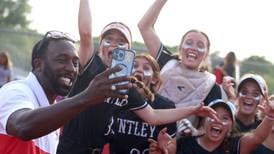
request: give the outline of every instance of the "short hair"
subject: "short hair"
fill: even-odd
[[[31,63],[32,67],[33,70],[35,66],[34,65],[34,60],[38,58],[44,57],[48,47],[50,40],[48,39],[44,40],[42,39],[38,41],[34,46],[32,50],[32,59]]]
[[[48,48],[50,41],[55,40],[64,40],[69,41],[73,43],[77,42],[75,40],[70,34],[59,31],[54,30],[52,31],[48,31],[41,40],[38,41],[34,46],[32,50],[32,59],[31,63],[32,67],[33,70],[35,66],[34,61],[34,60],[38,58],[43,58],[46,54],[46,52]]]

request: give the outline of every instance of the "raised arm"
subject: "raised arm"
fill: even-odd
[[[144,42],[150,53],[154,58],[157,56],[157,53],[159,49],[161,42],[155,31],[154,26],[155,23],[159,15],[162,8],[166,2],[168,0],[155,0],[155,1],[150,7],[139,22],[138,25],[138,27],[142,36],[144,40]]]
[[[90,59],[94,53],[93,45],[92,32],[92,20],[90,8],[89,4],[89,0],[80,0],[79,10],[78,19],[78,24],[80,39],[80,44],[79,53],[80,63],[82,67],[86,65],[86,64]]]
[[[274,123],[274,101],[269,101],[271,102],[267,102],[264,108],[262,109],[266,116],[264,118],[260,125],[256,128],[254,132],[244,135],[241,139],[241,154],[244,153],[249,153],[252,151],[265,140],[271,131]]]

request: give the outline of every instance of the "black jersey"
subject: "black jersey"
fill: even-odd
[[[249,132],[255,129],[259,126],[262,121],[263,120],[258,119],[260,118],[255,117],[255,119],[254,123],[250,124],[251,125],[246,125],[243,123],[236,117],[235,120],[235,127],[238,132],[244,132],[242,133]]]
[[[109,128],[106,135],[107,135],[109,140],[110,146],[110,154],[129,154],[133,153],[133,154],[137,153],[148,154],[149,150],[149,146],[148,139],[151,138],[157,141],[157,137],[160,130],[166,127],[168,132],[171,136],[175,136],[176,130],[176,122],[164,125],[154,126],[156,125],[151,125],[145,122],[133,113],[127,110],[123,110],[118,112],[113,115],[111,119],[109,124]],[[148,103],[155,109],[163,109],[176,108],[173,102],[162,96],[156,95],[154,102]]]
[[[274,150],[272,150],[268,148],[262,144],[257,148],[256,149],[252,154],[274,154]]]
[[[166,62],[168,62],[173,59],[177,59],[178,60],[177,56],[172,55],[172,54],[162,43],[161,46],[159,48],[158,55],[157,53],[156,59],[158,63],[159,64],[161,69],[168,63]],[[205,105],[207,105],[212,101],[216,100],[217,99],[221,99],[222,97],[221,90],[219,86],[220,85],[214,84],[212,88],[205,99],[204,100]]]
[[[110,118],[114,112],[123,108],[126,108],[130,110],[135,110],[143,108],[147,106],[147,104],[144,100],[143,102],[137,101],[129,101],[126,99],[120,99],[108,98],[102,103],[85,110],[80,113],[67,123],[65,125],[62,134],[61,133],[59,144],[57,148],[57,153],[60,154],[64,153],[65,154],[69,153],[74,154],[85,154],[91,153],[95,150],[102,148],[105,142],[104,134],[106,131],[108,122]],[[75,95],[86,89],[92,79],[98,74],[106,70],[106,66],[103,63],[98,55],[95,55],[80,74],[69,96]]]
[[[176,154],[225,154],[225,150],[221,143],[221,145],[212,151],[208,151],[201,146],[197,143],[197,137],[182,137],[177,140],[177,150]],[[228,148],[230,152],[230,154],[239,154],[240,152],[240,137],[232,137],[228,138]]]

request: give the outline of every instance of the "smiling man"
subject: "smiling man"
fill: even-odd
[[[75,45],[75,41],[65,33],[58,31],[48,31],[45,35],[33,48],[32,57],[32,72],[30,72],[26,79],[11,82],[2,87],[0,93],[0,150],[0,154],[15,154],[19,153],[30,154],[55,154],[58,141],[58,132],[56,130],[78,113],[91,106],[102,102],[105,98],[103,92],[107,92],[114,97],[125,98],[125,96],[117,93],[111,89],[111,85],[123,81],[130,81],[125,77],[113,79],[108,79],[108,76],[112,73],[120,71],[119,67],[107,70],[97,76],[90,82],[85,90],[77,95],[68,99],[63,99],[58,103],[54,104],[56,96],[64,96],[68,94],[78,74],[79,58],[76,51]],[[130,88],[130,84],[123,87],[117,87],[117,90]]]

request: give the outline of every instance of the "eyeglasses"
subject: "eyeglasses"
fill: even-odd
[[[105,47],[109,47],[115,42],[115,43],[118,48],[127,49],[128,47],[128,43],[124,42],[116,42],[108,39],[103,39],[102,41],[102,45]]]
[[[250,93],[245,90],[243,90],[239,92],[239,97],[249,97],[255,100],[255,101],[259,101],[260,100],[262,95],[259,93]]]

